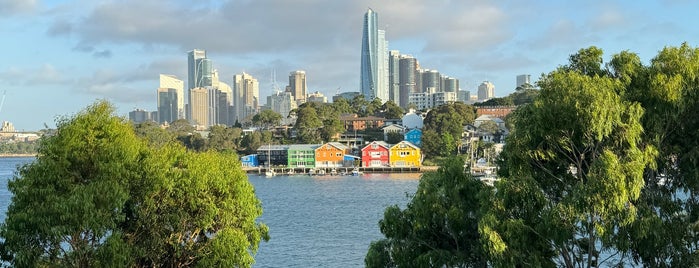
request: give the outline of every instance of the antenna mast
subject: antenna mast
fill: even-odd
[[[6,89],[3,94],[2,99],[0,102],[0,113],[2,110],[2,108],[4,104],[6,96]]]

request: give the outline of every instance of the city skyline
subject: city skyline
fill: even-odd
[[[533,83],[541,75],[567,62],[568,56],[581,48],[595,45],[605,51],[605,59],[625,49],[637,53],[645,64],[665,46],[677,46],[686,41],[692,46],[699,46],[699,28],[692,19],[699,4],[685,1],[659,1],[638,3],[599,1],[544,1],[515,3],[504,1],[384,1],[377,3],[370,1],[211,1],[196,3],[185,1],[46,1],[0,0],[0,34],[4,35],[0,46],[6,53],[0,65],[0,93],[6,92],[6,100],[0,112],[0,121],[11,121],[17,130],[39,130],[46,125],[53,127],[56,116],[71,115],[98,99],[109,99],[118,109],[118,114],[125,116],[136,107],[155,112],[159,74],[169,74],[188,81],[187,52],[196,49],[206,50],[214,68],[221,74],[220,81],[233,85],[233,75],[246,72],[259,80],[259,97],[264,99],[273,93],[270,72],[285,73],[304,69],[307,76],[307,92],[319,91],[330,98],[338,90],[359,92],[360,50],[363,14],[370,8],[380,14],[379,29],[384,29],[390,48],[419,59],[421,65],[459,79],[461,88],[475,93],[479,84],[487,80],[495,85],[495,96],[504,96],[515,90],[517,74],[530,74]],[[286,77],[281,76],[277,83],[284,86]],[[206,15],[193,18],[193,12]]]

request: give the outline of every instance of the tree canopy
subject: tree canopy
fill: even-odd
[[[498,181],[494,186],[475,189],[478,200],[469,200],[471,206],[479,206],[479,210],[470,214],[477,217],[479,238],[469,238],[469,243],[479,244],[489,267],[598,267],[603,266],[694,267],[699,265],[699,203],[696,198],[699,188],[699,119],[695,116],[699,109],[699,49],[683,44],[678,47],[666,47],[645,66],[634,52],[624,51],[613,56],[605,64],[601,49],[594,47],[585,48],[570,56],[568,63],[542,76],[538,83],[540,89],[528,96],[532,101],[516,109],[506,120],[512,127],[498,162]],[[380,225],[386,238],[372,244],[365,260],[368,266],[402,266],[404,260],[415,259],[416,264],[425,259],[433,261],[423,266],[453,266],[457,265],[434,260],[454,259],[463,255],[447,251],[426,257],[424,251],[442,249],[414,232],[437,234],[451,225],[441,217],[447,217],[450,212],[442,212],[440,200],[453,200],[446,190],[434,190],[442,199],[434,200],[436,215],[429,216],[439,221],[432,224],[411,225],[412,213],[416,203],[431,200],[422,183],[406,210],[390,207]],[[435,114],[426,118],[423,136],[424,152],[438,153],[449,147],[445,137],[456,124],[442,123],[459,120],[449,116]],[[472,232],[470,226],[457,231]],[[520,94],[533,89],[520,89]],[[417,245],[405,241],[420,241]]]
[[[366,267],[486,267],[486,256],[478,242],[479,194],[484,185],[463,171],[464,161],[454,157],[448,159],[444,165],[436,172],[422,174],[417,191],[405,209],[401,209],[397,206],[390,206],[385,210],[384,217],[379,223],[380,229],[386,238],[372,242],[365,259]]]
[[[99,101],[72,117],[65,117],[57,120],[57,132],[42,138],[36,160],[19,168],[18,172],[7,187],[14,194],[4,222],[0,226],[0,257],[14,267],[68,266],[73,267],[146,267],[159,266],[176,267],[200,265],[205,266],[250,267],[260,241],[268,239],[266,225],[255,222],[262,212],[261,206],[236,157],[214,152],[196,153],[172,142],[156,145],[137,138],[132,127],[125,119],[114,116],[114,108],[107,102]]]

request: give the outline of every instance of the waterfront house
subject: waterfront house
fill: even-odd
[[[412,143],[407,141],[403,141],[393,146],[389,149],[389,160],[390,166],[395,167],[414,167],[421,166],[422,157],[420,148],[416,146]]]
[[[259,147],[257,151],[259,166],[263,167],[272,166],[272,167],[279,166],[288,166],[288,145],[264,145]],[[269,161],[272,163],[268,165]]]
[[[390,145],[385,142],[381,141],[375,141],[370,143],[361,149],[361,159],[363,167],[382,167],[389,166],[389,151]]]
[[[418,128],[407,131],[404,135],[404,140],[410,142],[415,145],[419,147],[421,147],[422,130]]]
[[[388,141],[388,134],[391,133],[399,133],[400,135],[404,135],[406,128],[400,125],[391,125],[383,127],[384,141]]]
[[[349,153],[349,147],[340,143],[336,142],[329,142],[322,145],[315,149],[315,167],[342,167],[344,162],[344,156]]]
[[[250,154],[252,155],[248,155],[241,157],[240,162],[241,160],[242,167],[258,167],[259,164],[258,159],[258,155],[256,154]]]
[[[289,145],[288,152],[288,167],[293,168],[309,167],[310,168],[315,167],[315,149],[321,146],[320,144],[295,144],[293,145]]]

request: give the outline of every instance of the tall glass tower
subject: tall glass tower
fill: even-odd
[[[360,89],[366,100],[370,101],[378,97],[384,102],[389,99],[388,72],[388,47],[384,31],[378,29],[378,14],[371,9],[364,14],[364,21],[362,43],[361,58]]]

